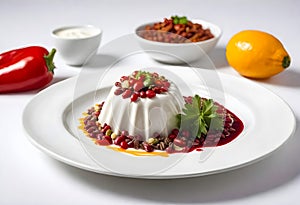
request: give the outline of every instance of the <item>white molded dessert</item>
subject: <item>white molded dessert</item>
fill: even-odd
[[[182,95],[176,85],[168,80],[169,84],[167,91],[156,95],[152,98],[144,97],[146,98],[139,98],[134,102],[129,98],[125,98],[121,95],[115,95],[116,87],[112,88],[104,104],[98,121],[102,124],[106,123],[110,125],[113,132],[118,133],[124,131],[128,131],[129,135],[142,137],[142,139],[146,141],[156,133],[158,133],[162,136],[167,136],[176,126],[176,115],[181,112],[184,102]]]

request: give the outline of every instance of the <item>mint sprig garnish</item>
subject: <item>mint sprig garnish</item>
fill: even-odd
[[[172,16],[171,18],[173,19],[173,23],[176,24],[187,24],[188,22],[188,20],[186,16],[180,17],[176,15],[177,16]]]
[[[182,111],[183,113],[176,115],[177,121],[177,126],[182,130],[187,130],[193,135],[191,136],[196,136],[200,138],[202,134],[206,135],[209,129],[218,130],[222,130],[224,122],[222,114],[217,113],[218,108],[212,99],[208,99],[202,98],[198,95],[195,95],[192,99],[191,103],[186,103]]]

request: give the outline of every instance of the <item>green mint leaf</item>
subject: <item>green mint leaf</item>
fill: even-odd
[[[148,87],[153,83],[151,78],[146,78],[143,83],[145,87]]]
[[[178,24],[179,23],[179,19],[178,18],[174,18],[173,21],[174,24]]]
[[[179,24],[187,24],[188,22],[187,17],[184,16],[184,17],[179,18]]]
[[[171,19],[172,19],[174,24],[187,24],[188,22],[188,20],[186,16],[180,17],[176,15],[177,16],[172,16]]]
[[[192,99],[192,103],[186,103],[183,109],[182,108],[182,113],[176,116],[177,121],[177,125],[180,129],[187,130],[194,136],[200,137],[203,134],[207,134],[208,129],[219,130],[223,129],[224,120],[222,116],[216,112],[218,108],[212,99],[208,99],[202,98],[198,95],[195,95]]]

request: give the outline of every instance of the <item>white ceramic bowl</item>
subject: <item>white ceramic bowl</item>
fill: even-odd
[[[52,35],[55,41],[55,46],[59,54],[66,63],[70,65],[78,66],[82,65],[87,62],[90,57],[95,54],[100,44],[101,39],[102,35],[102,30],[97,27],[89,25],[84,25],[82,26],[69,26],[63,27],[53,30]]]
[[[190,20],[194,23],[198,23],[202,25],[204,29],[209,28],[214,37],[210,39],[194,43],[172,43],[158,42],[145,39],[138,35],[139,32],[144,30],[146,25],[153,25],[153,23],[149,23],[139,26],[135,31],[135,35],[141,48],[155,60],[165,63],[173,64],[177,64],[190,63],[198,60],[215,47],[222,33],[221,29],[216,25],[206,21],[202,20]]]

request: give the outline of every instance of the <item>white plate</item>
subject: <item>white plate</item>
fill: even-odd
[[[206,148],[201,152],[192,152],[188,154],[172,154],[167,157],[156,156],[144,157],[139,157],[115,151],[102,146],[96,146],[78,129],[78,119],[84,111],[95,104],[104,100],[109,89],[105,87],[123,75],[129,74],[124,68],[112,70],[111,77],[107,72],[105,78],[101,79],[103,72],[90,75],[83,74],[56,84],[41,92],[28,103],[23,114],[23,121],[24,129],[30,140],[35,146],[56,159],[76,167],[99,173],[111,175],[138,178],[179,178],[206,175],[231,170],[256,162],[279,148],[294,133],[296,121],[293,113],[288,105],[280,98],[268,90],[246,79],[223,74],[218,74],[214,71],[201,69],[196,69],[201,76],[195,77],[193,70],[183,67],[166,66],[161,69],[168,76],[173,76],[176,81],[181,81],[184,94],[197,93],[201,95],[216,97],[221,101],[225,99],[222,103],[227,108],[235,113],[244,123],[245,127],[242,133],[233,141],[225,145],[213,148]]]

